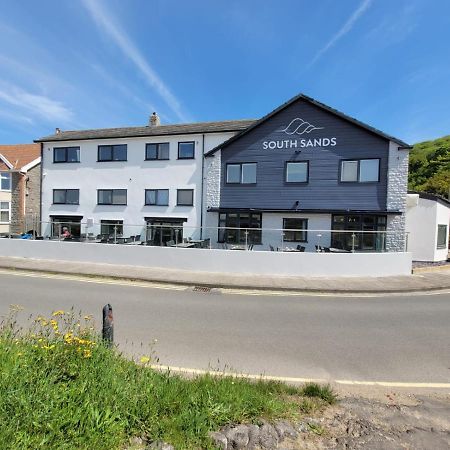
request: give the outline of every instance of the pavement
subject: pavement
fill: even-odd
[[[450,289],[450,265],[437,267],[423,268],[408,276],[382,277],[341,277],[337,278],[325,277],[299,277],[263,276],[243,274],[239,275],[223,273],[209,273],[186,270],[174,270],[123,265],[75,262],[0,256],[0,268],[15,269],[67,274],[76,275],[84,275],[117,279],[132,280],[203,287],[216,288],[248,289],[303,292],[354,293],[400,293],[445,290]]]

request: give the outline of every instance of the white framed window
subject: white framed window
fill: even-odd
[[[447,225],[445,224],[438,224],[437,227],[437,249],[446,249],[447,245]]]
[[[11,191],[11,173],[9,172],[0,172],[0,190],[5,191]]]
[[[359,183],[379,182],[380,174],[380,159],[363,159],[359,160],[341,160],[340,181],[344,183],[348,182]]]
[[[10,202],[0,202],[0,223],[3,224],[9,224],[10,222]]]
[[[227,164],[226,183],[229,184],[256,184],[257,163],[231,163]]]
[[[309,161],[301,161],[299,162],[286,162],[285,171],[285,183],[307,183],[309,179]]]

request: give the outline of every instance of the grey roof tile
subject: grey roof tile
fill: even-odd
[[[117,138],[156,136],[174,135],[193,134],[242,131],[257,121],[255,120],[245,119],[247,120],[235,120],[212,122],[202,122],[185,124],[165,125],[161,125],[153,127],[149,126],[99,129],[67,131],[61,131],[60,133],[47,136],[38,139],[33,142],[40,142],[63,141]]]

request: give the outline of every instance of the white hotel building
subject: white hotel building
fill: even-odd
[[[160,125],[158,116],[152,115],[148,126],[77,131],[60,131],[38,140],[42,147],[42,205],[43,237],[58,236],[61,232],[61,224],[69,224],[72,235],[111,235],[114,229],[124,236],[137,236],[148,244],[159,245],[188,238],[199,239],[209,238],[212,247],[249,243],[257,249],[280,247],[280,240],[302,250],[313,251],[320,234],[320,245],[344,250],[367,251],[405,251],[405,220],[409,145],[304,95],[300,94],[259,120],[246,120],[170,125]]]
[[[69,227],[74,237],[80,234],[112,234],[116,223],[119,234],[139,236],[151,225],[166,225],[163,241],[173,240],[175,236],[170,236],[170,228],[179,225],[184,229],[184,237],[200,238],[200,227],[205,224],[205,208],[203,199],[205,171],[203,155],[238,132],[248,127],[253,121],[249,120],[170,125],[160,125],[157,115],[151,115],[148,126],[139,127],[77,131],[56,131],[55,135],[40,139],[42,146],[42,235],[47,236],[56,236],[62,228],[51,224],[61,223]]]

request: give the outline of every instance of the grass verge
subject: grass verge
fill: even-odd
[[[55,311],[50,318],[38,317],[30,328],[20,329],[16,322],[16,311],[0,324],[0,448],[29,449],[120,449],[132,436],[144,436],[149,439],[169,442],[178,449],[214,448],[207,435],[211,431],[216,431],[226,424],[256,422],[262,418],[269,420],[281,418],[294,419],[330,403],[331,396],[309,386],[302,389],[275,382],[253,381],[238,378],[205,376],[188,379],[169,373],[161,373],[144,366],[151,361],[146,357],[140,365],[127,359],[114,350],[106,348],[97,337],[90,317],[76,318],[72,312]]]

